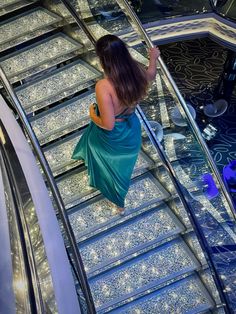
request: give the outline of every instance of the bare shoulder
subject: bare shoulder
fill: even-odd
[[[105,90],[109,91],[111,88],[112,87],[111,84],[108,79],[104,78],[100,80],[96,83],[96,90]]]

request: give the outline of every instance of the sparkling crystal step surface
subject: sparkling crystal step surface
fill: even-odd
[[[51,66],[56,64],[56,60],[63,55],[65,56],[73,51],[80,49],[83,46],[77,42],[73,40],[69,37],[62,33],[58,33],[37,43],[27,47],[23,49],[8,55],[0,60],[0,64],[8,77],[13,82],[17,81],[19,76],[21,80],[27,76],[27,74],[24,75],[25,72],[37,67],[49,61],[54,59],[55,63],[51,62]]]
[[[97,233],[97,230],[104,230],[116,224],[133,217],[141,212],[145,211],[148,207],[169,197],[168,193],[150,173],[147,173],[136,178],[131,181],[131,185],[126,198],[126,215],[122,217],[118,215],[115,207],[112,207],[111,203],[109,202],[101,196],[100,196],[73,208],[68,213],[69,217],[76,239],[88,236]]]
[[[142,214],[135,218],[120,225],[108,232],[103,233],[90,240],[85,242],[80,245],[80,251],[87,274],[97,270],[136,252],[148,246],[179,233],[185,230],[183,226],[177,219],[166,205],[161,205],[160,207]]]
[[[89,186],[89,178],[86,169],[82,168],[83,169],[76,170],[57,180],[57,184],[64,202],[66,207],[69,208],[75,206],[81,202],[86,200],[100,193],[99,191]],[[156,184],[156,189],[157,187],[156,193],[158,190],[158,196],[162,196],[165,191],[157,180],[149,173],[148,177],[144,180],[144,184],[145,184],[141,190],[136,192],[145,192],[150,185],[150,188]],[[142,164],[138,166],[143,168],[143,164],[147,165],[147,161],[140,158],[139,160]]]
[[[97,78],[101,75],[96,69],[92,67],[88,64],[81,60],[78,60],[57,70],[50,74],[38,79],[33,82],[28,83],[21,86],[15,89],[17,95],[23,106],[28,113],[37,110],[46,106],[55,101],[57,101],[85,88],[93,83],[92,81]]]
[[[45,146],[44,153],[46,158],[54,175],[54,176],[58,175],[83,163],[82,159],[77,161],[72,159],[71,160],[72,153],[75,147],[82,135],[83,131],[80,131],[76,133],[66,137],[66,138],[56,142],[46,147]]]
[[[44,150],[45,156],[48,161],[52,171],[53,171],[54,176],[62,173],[63,172],[73,168],[84,162],[80,160],[76,161],[71,159],[72,154],[74,149],[80,138],[83,132],[84,131],[80,131],[76,133],[48,146]],[[154,163],[141,151],[137,161],[135,169],[136,171],[153,166]]]
[[[19,9],[27,6],[35,2],[36,1],[26,0],[20,0],[4,1],[2,0],[0,6],[0,16],[4,16],[4,15]]]
[[[37,30],[46,26],[51,25],[61,20],[61,18],[45,9],[40,7],[38,7],[27,12],[11,18],[9,20],[5,21],[0,24],[0,45],[11,41],[17,38]]]
[[[106,274],[99,275],[89,280],[91,290],[96,308],[101,310],[141,292],[155,287],[163,283],[176,277],[195,270],[200,266],[194,256],[183,241],[179,239],[176,239],[159,247],[120,266],[114,269],[109,270]]]
[[[16,3],[19,2],[21,2],[21,0],[1,0],[0,7],[0,9]]]
[[[197,313],[201,313],[211,309],[214,307],[214,303],[210,296],[208,292],[200,280],[196,275],[192,275],[185,278],[171,285],[161,289],[128,304],[124,306],[117,309],[111,311],[110,314],[152,314],[189,313],[193,314]],[[98,313],[101,314],[102,310]]]
[[[78,96],[59,105],[51,109],[44,113],[37,115],[31,119],[31,124],[41,144],[44,144],[70,132],[82,127],[88,123],[90,119],[88,113],[89,109],[89,105],[96,100],[94,91],[88,91],[82,95]]]

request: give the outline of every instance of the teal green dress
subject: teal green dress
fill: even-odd
[[[128,108],[114,118],[118,119],[122,119],[122,121],[115,121],[115,126],[111,131],[103,129],[97,126],[92,120],[76,146],[72,155],[73,160],[83,159],[87,167],[89,178],[89,185],[99,190],[106,198],[120,207],[124,207],[125,198],[129,188],[132,172],[136,162],[141,145],[141,128],[139,119],[134,112],[130,114],[124,114]]]

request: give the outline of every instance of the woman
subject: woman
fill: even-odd
[[[137,102],[143,98],[146,94],[148,86],[148,82],[154,79],[156,74],[156,61],[160,53],[158,48],[151,48],[149,54],[150,58],[149,65],[147,70],[132,58],[124,42],[114,35],[105,35],[98,40],[96,44],[96,52],[100,60],[101,65],[104,71],[105,77],[97,82],[95,90],[96,94],[97,105],[91,105],[89,110],[91,122],[81,138],[74,151],[72,157],[74,159],[83,159],[88,169],[89,181],[90,186],[97,188],[110,201],[117,206],[117,209],[120,214],[124,214],[124,201],[129,188],[132,173],[141,145],[141,128],[139,120],[134,112]]]

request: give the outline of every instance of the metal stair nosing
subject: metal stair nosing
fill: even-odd
[[[93,76],[90,80],[86,79],[84,79],[79,82],[75,83],[71,86],[67,87],[60,91],[60,95],[64,95],[57,98],[58,93],[59,92],[55,91],[51,94],[44,97],[37,101],[32,102],[29,104],[25,104],[25,106],[23,102],[23,106],[27,113],[33,112],[35,110],[31,109],[36,105],[43,104],[43,105],[40,109],[52,103],[53,103],[54,96],[55,97],[57,102],[65,97],[68,97],[70,94],[66,96],[63,93],[66,93],[67,91],[71,91],[73,88],[78,87],[76,90],[81,92],[81,88],[84,89],[83,85],[90,86],[95,83],[93,81],[98,78],[101,74],[98,70],[92,67],[92,66],[80,59],[66,65],[61,68],[57,69],[51,73],[37,79],[32,82],[27,83],[20,86],[15,89],[16,93],[20,92],[28,88],[33,86],[38,83],[52,78],[56,76],[58,73],[62,73],[65,69],[67,70],[78,64],[81,64],[92,72],[93,72]],[[52,101],[52,102],[48,103],[47,100]],[[71,92],[75,94],[76,91]]]
[[[172,284],[161,287],[157,290],[152,291],[144,295],[133,300],[131,299],[129,303],[125,303],[118,307],[113,309],[111,308],[104,311],[98,311],[98,314],[108,313],[113,314],[128,314],[137,313],[149,314],[153,313],[164,314],[174,313],[174,308],[164,308],[164,304],[162,301],[160,304],[159,309],[156,313],[156,307],[158,300],[163,294],[167,293],[172,290],[177,296],[181,290],[181,286],[187,286],[186,293],[189,293],[192,301],[194,299],[196,291],[191,297],[191,290],[189,286],[188,288],[188,283],[192,281],[194,285],[204,296],[208,302],[208,306],[206,303],[205,305],[201,304],[194,308],[188,309],[187,314],[207,313],[214,308],[214,303],[210,295],[204,285],[195,273],[191,273],[187,276],[183,276],[183,278],[180,278],[173,283]],[[140,309],[140,305],[142,307],[144,304],[143,313]],[[148,304],[152,303],[151,306],[146,308],[148,301]],[[135,312],[135,307],[136,305],[137,312]],[[183,310],[187,310],[184,307]]]
[[[51,25],[55,24],[55,23],[60,21],[62,18],[59,16],[49,11],[42,7],[36,7],[38,8],[34,8],[28,11],[12,17],[7,20],[0,23],[0,27],[5,24],[11,23],[11,22],[15,20],[15,21],[19,18],[26,16],[34,12],[38,11],[42,11],[54,18],[54,21],[52,22],[45,23],[36,29],[34,29],[30,31],[26,31],[21,34],[17,34],[9,39],[6,38],[4,41],[0,42],[0,46],[7,43],[12,41],[27,34],[45,27]]]
[[[30,66],[10,75],[9,76],[6,70],[5,72],[12,84],[27,77],[27,73],[30,73],[30,75],[38,73],[41,71],[40,66],[47,65],[47,63],[51,61],[50,66],[54,66],[57,65],[57,61],[58,59],[61,63],[62,62],[67,60],[67,55],[68,55],[73,52],[77,51],[83,47],[82,45],[74,40],[63,33],[61,32],[57,32],[59,33],[54,34],[31,45],[0,58],[0,64],[5,61],[5,62],[11,59],[11,58],[38,47],[46,43],[51,40],[62,37],[63,38],[69,41],[73,44],[74,44],[74,48],[71,48],[70,50],[62,52],[56,56],[54,57],[49,58],[38,63]],[[60,58],[65,57],[62,59]],[[4,71],[4,66],[3,69]]]
[[[176,239],[164,244],[156,249],[144,254],[143,259],[145,260],[153,254],[158,252],[169,248],[179,242],[183,247],[184,250],[191,260],[193,264],[181,270],[175,271],[171,274],[169,274],[165,277],[152,281],[138,289],[133,292],[125,294],[110,301],[108,301],[97,308],[98,312],[102,310],[106,309],[114,305],[118,305],[121,302],[134,296],[150,289],[156,288],[161,285],[173,279],[178,278],[186,274],[190,274],[199,268],[200,266],[199,262],[197,261],[195,257],[184,242],[184,241]],[[137,260],[140,261],[142,260],[142,256],[138,256],[137,258],[127,262],[121,265],[116,267],[115,270],[111,269],[106,272],[106,274],[97,275],[97,276],[89,280],[90,287],[93,295],[93,284],[101,279],[105,279],[114,273],[116,273],[121,270],[121,271],[125,269],[130,265],[137,264]]]
[[[115,233],[125,227],[132,226],[136,222],[142,220],[143,217],[153,215],[151,214],[157,213],[163,211],[167,212],[169,218],[173,221],[175,225],[175,229],[168,230],[168,232],[161,234],[156,238],[151,240],[146,241],[131,248],[127,250],[122,254],[109,259],[108,260],[90,268],[87,272],[87,277],[91,278],[98,274],[98,271],[108,266],[113,264],[118,261],[119,261],[121,265],[121,261],[129,257],[133,258],[140,254],[143,250],[147,250],[154,245],[157,246],[161,245],[166,242],[176,237],[184,231],[184,227],[177,218],[168,207],[168,206],[164,204],[153,208],[140,215],[133,217],[128,220],[124,221],[120,224],[111,227],[111,228],[101,232],[95,236],[88,238],[81,243],[80,240],[78,243],[81,253],[83,259],[83,251],[84,247],[89,246],[94,243],[98,243],[102,239]]]

